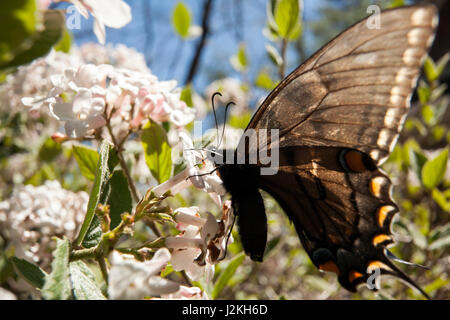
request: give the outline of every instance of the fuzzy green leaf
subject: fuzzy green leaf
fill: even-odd
[[[42,295],[44,299],[51,300],[68,300],[71,296],[71,288],[69,276],[69,251],[70,245],[68,239],[57,239],[56,249],[53,252],[52,270],[50,274],[46,277],[44,285],[42,289]]]
[[[95,277],[93,273],[86,264],[81,261],[74,261],[69,264],[70,274],[70,278],[73,289],[73,295],[76,300],[106,300],[106,297],[102,294],[101,290],[96,282]]]
[[[98,221],[95,222],[96,226],[91,226],[95,216],[95,210],[100,201],[100,199],[110,176],[109,162],[112,146],[107,140],[104,140],[100,147],[99,155],[99,160],[97,164],[95,178],[88,203],[88,207],[84,222],[81,227],[76,243],[78,246],[82,244],[87,247],[91,247],[93,242],[91,236],[88,238],[91,240],[88,246],[87,243],[83,243],[86,234],[95,235],[94,239],[98,239]]]

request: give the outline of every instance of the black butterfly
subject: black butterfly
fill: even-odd
[[[342,287],[354,292],[359,284],[366,282],[375,269],[381,270],[381,274],[393,274],[429,296],[392,262],[393,255],[385,248],[393,242],[390,228],[393,216],[399,211],[390,194],[392,185],[388,177],[378,167],[388,156],[395,144],[409,108],[411,96],[428,49],[431,45],[438,20],[436,7],[429,5],[414,5],[383,11],[380,16],[380,28],[368,29],[367,18],[358,22],[334,38],[288,76],[273,90],[253,116],[245,132],[259,133],[267,129],[279,129],[279,141],[268,138],[264,142],[253,143],[243,136],[236,151],[232,151],[231,161],[226,161],[226,152],[222,150],[211,155],[226,189],[230,193],[244,250],[253,260],[262,261],[267,239],[267,221],[264,205],[259,189],[267,192],[278,202],[293,223],[303,246],[316,267],[322,270],[335,272]],[[266,166],[259,161],[251,164],[250,157],[263,152],[279,152],[279,166],[276,175],[262,175],[260,170]]]

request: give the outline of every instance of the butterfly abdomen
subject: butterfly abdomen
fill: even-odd
[[[225,188],[230,194],[232,198],[232,204],[234,212],[237,218],[238,229],[243,248],[247,255],[253,260],[262,262],[267,240],[267,221],[265,209],[262,197],[258,189],[258,182],[254,167],[249,165],[233,164],[226,164],[220,166],[218,170]]]

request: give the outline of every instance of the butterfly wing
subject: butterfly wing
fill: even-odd
[[[378,164],[385,160],[395,143],[409,108],[411,94],[420,71],[421,66],[434,37],[434,30],[438,22],[436,8],[430,4],[397,8],[380,13],[380,29],[368,29],[367,18],[355,24],[336,37],[295,70],[272,91],[252,118],[247,129],[280,129],[280,147],[291,146],[343,146],[356,149],[366,153]]]
[[[390,225],[398,209],[390,196],[391,183],[388,177],[376,167],[375,163],[368,155],[357,150],[338,147],[286,147],[280,149],[280,161],[278,173],[274,175],[261,176],[261,188],[273,196],[281,206],[293,223],[302,243],[314,264],[321,270],[336,272],[341,285],[351,291],[355,291],[358,284],[367,282],[374,269],[379,269],[381,274],[389,274],[399,277],[425,294],[414,282],[391,262],[386,256],[385,247],[393,243]]]
[[[399,211],[390,195],[391,183],[389,178],[376,167],[387,158],[395,143],[409,108],[411,95],[428,49],[432,42],[437,21],[437,12],[433,5],[420,5],[387,10],[380,14],[380,29],[368,29],[367,19],[360,21],[336,37],[293,72],[269,95],[252,119],[247,129],[279,129],[279,144],[269,140],[267,148],[279,147],[280,163],[277,175],[260,176],[260,186],[276,199],[293,222],[303,245],[316,266],[323,270],[337,272],[340,283],[349,290],[354,291],[357,285],[367,281],[373,270],[378,269],[381,273],[394,275],[414,286],[426,295],[419,287],[386,257],[386,246],[392,243],[390,227],[393,215]]]

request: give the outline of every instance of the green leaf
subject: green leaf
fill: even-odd
[[[437,189],[436,188],[432,190],[432,197],[435,202],[445,211],[450,212],[450,200],[445,197],[445,194],[441,192]]]
[[[145,154],[146,163],[155,179],[160,183],[164,182],[170,178],[172,171],[172,166],[171,149],[168,143],[165,130],[159,125],[153,121],[149,120],[142,130],[141,139]]]
[[[275,66],[279,66],[283,64],[283,60],[281,56],[276,48],[269,44],[265,44],[266,51],[271,61],[273,62]]]
[[[77,146],[73,144],[72,150],[75,158],[80,168],[82,175],[88,179],[94,181],[97,168],[97,164],[99,159],[98,153],[94,150],[85,146],[81,145]]]
[[[42,291],[42,296],[47,300],[68,300],[71,296],[71,288],[69,276],[69,251],[70,245],[68,239],[56,239],[57,242],[55,250],[53,252],[52,270],[50,274],[45,278],[45,282]]]
[[[191,14],[187,6],[182,2],[178,2],[173,11],[172,18],[172,24],[176,32],[179,36],[183,38],[187,38],[189,35],[189,29],[191,22]]]
[[[166,277],[173,272],[174,272],[174,270],[171,264],[167,264],[169,265],[166,265],[162,271],[161,270],[160,276],[164,278],[165,277]]]
[[[442,56],[439,60],[436,65],[436,71],[438,79],[442,74],[447,65],[450,60],[450,52],[448,52]]]
[[[443,55],[435,65],[434,61],[428,56],[425,60],[424,65],[424,70],[427,80],[430,82],[437,80],[442,74],[447,64],[450,59],[450,53],[447,52],[444,56]]]
[[[180,96],[180,100],[185,102],[187,106],[192,107],[193,107],[192,94],[192,86],[191,84],[187,84],[182,90]]]
[[[432,81],[436,80],[438,77],[438,75],[436,67],[433,60],[428,56],[427,56],[424,63],[424,70],[427,80],[431,82]]]
[[[430,101],[436,102],[435,101],[438,99],[444,94],[447,89],[447,85],[444,83],[442,83],[442,84],[432,90],[430,96]]]
[[[405,1],[403,0],[391,0],[389,6],[388,4],[388,8],[391,8],[400,7],[405,5]]]
[[[46,162],[50,162],[52,161],[61,154],[62,150],[61,144],[55,142],[49,137],[44,141],[39,150],[38,156],[40,160]]]
[[[446,129],[444,126],[440,125],[435,125],[432,129],[432,136],[435,141],[439,141],[443,139],[445,135],[446,131]]]
[[[444,149],[438,156],[431,160],[428,160],[424,165],[422,169],[422,177],[421,175],[423,185],[430,190],[436,187],[442,180],[445,174],[448,158],[448,149]]]
[[[279,0],[276,5],[274,13],[274,17],[278,30],[278,34],[282,37],[286,39],[293,40],[300,34],[299,30],[301,25],[300,20],[300,15],[299,0]]]
[[[268,242],[266,246],[265,252],[264,253],[264,257],[267,257],[278,244],[280,242],[281,238],[281,236],[277,236],[268,241]]]
[[[93,273],[87,265],[81,261],[74,261],[69,264],[70,276],[71,283],[72,285],[74,298],[77,300],[106,300],[106,297],[102,293],[95,279],[95,275]]]
[[[68,30],[66,29],[64,29],[62,36],[60,40],[56,45],[55,43],[54,49],[57,51],[61,51],[65,53],[69,53],[70,51],[71,46],[72,42],[72,37]]]
[[[130,191],[128,186],[128,182],[122,170],[117,170],[113,172],[108,184],[110,189],[108,200],[107,202],[110,206],[111,229],[115,228],[119,224],[121,220],[121,214],[125,212],[132,212],[132,199]]]
[[[250,112],[247,112],[241,115],[233,115],[231,116],[229,121],[229,125],[235,128],[241,129],[245,129],[247,126],[252,116]]]
[[[276,86],[276,82],[272,79],[270,75],[267,71],[268,70],[261,70],[256,77],[255,81],[255,85],[266,90],[271,90]]]
[[[416,174],[419,180],[422,181],[422,170],[424,165],[428,160],[424,154],[419,150],[415,150],[411,148],[410,150],[409,148],[409,162],[413,170]]]
[[[450,235],[447,235],[447,236],[440,238],[429,245],[429,249],[432,250],[436,250],[445,248],[450,247]]]
[[[14,1],[2,1],[0,13],[0,66],[3,66],[13,60],[15,55],[22,50],[26,40],[30,38],[35,31],[37,22],[36,9],[36,0],[16,0]]]
[[[20,48],[16,48],[12,58],[3,63],[0,61],[0,68],[7,68],[16,67],[28,63],[37,58],[46,55],[57,42],[61,39],[63,33],[65,17],[62,10],[47,10],[43,12],[43,30],[34,33],[20,44]],[[12,27],[8,26],[7,30]]]
[[[421,104],[426,104],[430,99],[431,91],[427,83],[420,79],[419,84],[417,89],[417,93]]]
[[[56,171],[54,167],[56,163],[45,163],[43,164],[42,164],[39,170],[35,173],[30,178],[26,180],[25,184],[30,184],[34,186],[38,186],[43,184],[46,180],[57,180],[58,178]]]
[[[88,206],[85,218],[76,241],[76,245],[79,246],[83,243],[84,247],[91,247],[95,241],[91,241],[99,238],[99,223],[98,218],[93,225],[92,223],[95,217],[95,210],[106,187],[110,174],[110,170],[108,165],[112,146],[106,139],[101,144],[99,152],[100,156],[97,165],[94,182],[90,195]],[[91,235],[88,239],[90,240],[88,244],[83,242],[87,234]],[[100,234],[101,236],[101,229]]]
[[[242,264],[245,259],[245,254],[242,252],[232,259],[228,265],[222,272],[218,278],[215,284],[211,295],[212,299],[216,299],[221,292],[228,283],[236,271],[238,267]]]
[[[47,274],[38,266],[23,259],[20,259],[16,257],[11,257],[10,259],[17,273],[35,288],[41,289],[44,285]]]
[[[426,293],[430,293],[437,290],[450,284],[450,281],[447,279],[438,277],[438,278],[428,285],[423,288]]]
[[[421,109],[421,114],[424,121],[429,126],[434,124],[434,119],[435,119],[434,115],[434,111],[431,105],[427,104],[424,104]]]
[[[230,58],[230,61],[234,69],[240,72],[242,72],[248,69],[248,59],[245,50],[245,44],[241,43],[239,46],[237,53]]]

